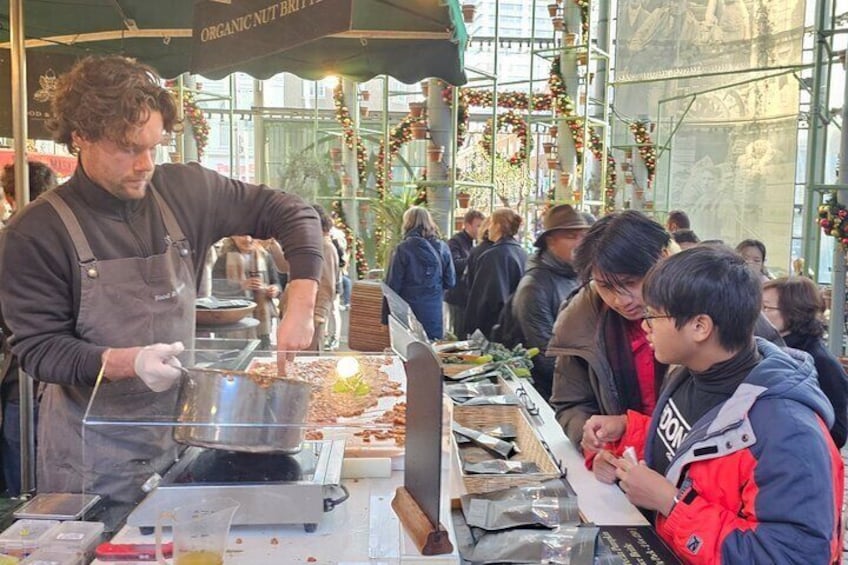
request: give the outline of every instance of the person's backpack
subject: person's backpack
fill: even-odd
[[[335,238],[331,237],[329,238],[337,252],[339,261],[339,268],[342,269],[347,266],[347,262],[345,254],[340,245]]]

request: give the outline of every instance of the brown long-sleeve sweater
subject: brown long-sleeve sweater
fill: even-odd
[[[80,274],[75,250],[67,232],[53,208],[44,201],[36,201],[14,217],[0,236],[0,301],[5,319],[13,334],[11,344],[25,371],[43,381],[69,385],[93,385],[100,366],[102,353],[109,344],[93,344],[82,341],[75,335],[75,324],[80,298]],[[172,209],[191,246],[197,281],[201,276],[206,251],[215,241],[232,234],[248,234],[260,239],[275,237],[280,241],[291,267],[290,278],[320,280],[322,264],[322,233],[316,212],[298,196],[229,179],[196,164],[168,164],[157,167],[151,182]],[[150,192],[141,200],[128,201],[120,200],[92,182],[85,174],[80,163],[75,175],[65,184],[56,189],[78,217],[96,258],[103,260],[131,257],[145,257],[164,252],[166,246],[164,223]]]

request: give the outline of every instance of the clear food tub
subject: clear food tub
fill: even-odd
[[[105,526],[102,522],[67,521],[60,524],[46,533],[40,547],[79,553],[86,555],[91,554],[99,542]]]
[[[22,565],[82,565],[86,562],[82,554],[74,551],[51,548],[43,548],[36,551],[19,563]]]
[[[44,540],[51,529],[60,523],[56,520],[44,520],[24,519],[17,521],[0,534],[0,552],[15,557],[25,557],[42,547]]]

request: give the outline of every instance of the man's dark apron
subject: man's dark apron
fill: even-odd
[[[55,192],[42,195],[59,214],[75,246],[79,261],[81,284],[80,305],[75,328],[79,338],[90,343],[117,348],[181,341],[191,349],[194,335],[195,283],[189,245],[171,210],[150,184],[149,189],[161,213],[167,233],[165,253],[151,257],[96,260],[78,220],[64,201]],[[82,420],[93,391],[91,387],[78,387],[49,384],[41,405],[38,435],[37,490],[41,492],[92,492],[118,502],[133,502],[142,496],[141,485],[155,472],[161,472],[173,462],[177,452],[170,426],[114,425],[86,425],[83,432]],[[103,379],[88,420],[120,420],[126,423],[171,420],[175,412],[178,385],[163,393],[154,393],[137,377],[110,382]]]

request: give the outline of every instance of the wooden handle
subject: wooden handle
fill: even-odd
[[[399,487],[391,505],[403,526],[416,545],[422,555],[438,555],[451,553],[453,548],[446,530],[440,525],[433,525],[412,496],[405,487]]]

